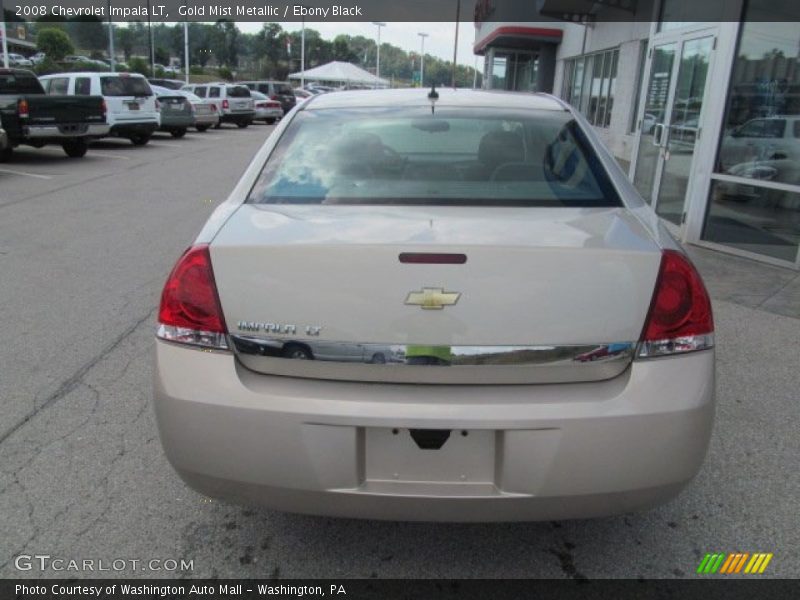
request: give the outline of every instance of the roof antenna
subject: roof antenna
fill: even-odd
[[[433,82],[431,90],[427,96],[431,104],[431,113],[434,114],[436,101],[439,99],[439,95],[435,88],[435,83]]]

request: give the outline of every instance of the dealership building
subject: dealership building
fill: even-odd
[[[505,20],[502,0],[480,0],[476,8],[475,53],[484,56],[484,88],[552,92],[579,109],[625,168],[637,189],[682,241],[800,270],[800,10],[800,4],[783,0],[651,0],[537,0],[529,21]]]

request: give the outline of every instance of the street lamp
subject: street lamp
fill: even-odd
[[[424,45],[425,39],[429,34],[422,32],[418,33],[421,39],[421,49],[420,86],[424,88]]]
[[[380,79],[380,49],[381,41],[380,43],[381,29],[382,27],[386,26],[386,22],[372,22],[377,28],[377,42],[376,65],[376,77]]]
[[[112,74],[116,69],[115,61],[114,38],[113,24],[111,14],[111,0],[108,0],[107,4],[108,6],[108,31],[109,53],[109,57],[111,70]]]
[[[9,68],[9,61],[7,37],[7,30],[5,20],[5,12],[4,5],[2,0],[0,0],[0,35],[2,38],[2,42],[3,64],[4,68]]]

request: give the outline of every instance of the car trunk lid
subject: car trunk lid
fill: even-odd
[[[211,244],[211,257],[224,314],[240,360],[248,367],[263,373],[334,379],[428,383],[535,383],[597,380],[611,378],[626,369],[645,320],[662,256],[647,230],[624,208],[507,208],[287,206],[245,204],[230,218]],[[464,263],[432,264],[400,261],[403,253],[464,255]],[[303,362],[284,358],[314,358]]]

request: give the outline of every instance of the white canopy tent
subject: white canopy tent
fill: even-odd
[[[293,73],[289,75],[289,79],[299,80],[302,76],[306,81],[315,81],[320,83],[362,85],[374,87],[388,87],[389,83],[386,79],[380,78],[365,70],[350,63],[339,61],[332,61],[332,62],[307,70],[303,73],[299,72]]]

